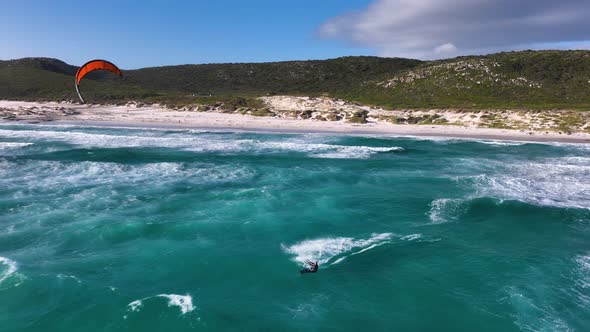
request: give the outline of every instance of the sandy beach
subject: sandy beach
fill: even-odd
[[[0,123],[38,123],[103,126],[158,127],[253,131],[274,132],[357,134],[425,136],[504,140],[583,143],[590,143],[590,134],[582,132],[566,133],[543,130],[516,130],[478,127],[472,123],[467,125],[447,124],[441,125],[431,124],[395,124],[385,121],[380,117],[385,111],[370,109],[366,107],[347,104],[339,109],[343,112],[349,111],[348,107],[369,111],[368,123],[362,124],[348,122],[344,120],[336,121],[319,121],[313,118],[303,119],[280,117],[264,117],[241,114],[214,112],[201,112],[186,110],[175,110],[156,105],[129,104],[125,106],[101,105],[86,105],[58,102],[29,102],[0,100]],[[279,107],[294,111],[305,110],[306,105],[283,105]],[[469,115],[462,112],[455,113],[446,112],[445,117],[465,117]],[[266,102],[273,106],[272,101]]]

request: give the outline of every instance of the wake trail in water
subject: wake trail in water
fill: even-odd
[[[360,254],[370,250],[392,242],[396,235],[392,233],[373,233],[370,238],[362,239],[357,239],[350,237],[333,237],[302,241],[290,246],[282,245],[283,251],[294,256],[294,260],[304,266],[306,260],[317,261],[321,265],[334,265],[339,263],[348,257]],[[423,234],[412,234],[399,238],[404,241],[412,241],[421,238]]]

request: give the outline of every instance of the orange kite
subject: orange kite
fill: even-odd
[[[93,60],[88,62],[79,68],[75,76],[75,84],[76,90],[80,99],[82,103],[86,103],[85,102],[80,92],[79,88],[79,84],[83,77],[89,73],[93,71],[100,70],[106,70],[114,73],[119,76],[123,76],[121,70],[116,66],[110,62],[105,60]]]

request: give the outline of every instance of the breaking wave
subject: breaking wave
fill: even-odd
[[[466,181],[475,187],[474,197],[489,197],[501,200],[514,200],[535,205],[568,208],[590,209],[590,158],[582,157],[549,158],[541,162],[517,163],[503,163],[497,162],[490,166],[491,161],[485,160],[481,166],[482,170],[487,169],[486,173],[477,175],[465,176],[454,178],[460,182]]]
[[[439,224],[455,220],[457,219],[457,212],[461,207],[465,200],[461,199],[455,199],[444,198],[440,199],[437,199],[431,202],[431,206],[430,210],[427,214],[429,218],[433,224]]]
[[[17,263],[7,258],[3,257],[0,256],[0,287],[7,280],[15,274],[17,270]]]
[[[262,143],[264,147],[273,150],[284,150],[288,151],[309,153],[313,157],[322,158],[345,159],[365,159],[376,153],[386,153],[390,152],[403,151],[404,149],[400,147],[379,147],[357,146],[335,145],[331,144],[305,143],[275,142],[266,142]]]
[[[0,142],[0,150],[7,149],[15,149],[25,147],[32,145],[33,145],[33,143],[15,142]]]
[[[257,153],[292,152],[308,153],[310,157],[327,158],[365,159],[376,153],[383,153],[403,151],[403,147],[386,147],[352,146],[328,144],[315,142],[317,138],[310,136],[302,138],[263,141],[252,139],[239,139],[200,132],[196,133],[186,132],[182,133],[164,134],[156,132],[140,131],[127,135],[104,134],[72,131],[14,130],[0,129],[0,137],[22,138],[58,141],[87,148],[120,148],[151,147],[172,148],[201,153],[207,152],[228,153],[250,152]]]
[[[475,142],[488,145],[505,146],[520,146],[531,143],[529,142],[524,142],[508,141],[488,140],[476,140]]]

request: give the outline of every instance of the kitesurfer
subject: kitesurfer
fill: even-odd
[[[305,263],[307,265],[304,269],[300,271],[301,274],[308,273],[315,273],[317,272],[319,267],[319,263],[317,261],[313,262],[309,260],[306,260]]]

